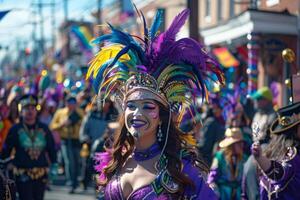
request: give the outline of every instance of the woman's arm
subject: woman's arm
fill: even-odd
[[[294,172],[294,168],[296,167],[293,162],[289,163],[283,162],[282,163],[274,160],[271,160],[262,155],[261,150],[261,148],[259,144],[254,143],[252,146],[252,153],[258,164],[263,171],[266,176],[274,181],[276,181],[284,183],[291,178]]]

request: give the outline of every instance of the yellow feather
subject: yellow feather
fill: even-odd
[[[184,135],[180,135],[180,139],[184,140],[186,143],[192,146],[196,146],[196,140],[192,134],[186,134]]]
[[[123,49],[123,46],[121,45],[110,45],[112,46],[103,47],[100,52],[96,55],[90,63],[90,66],[87,73],[87,78],[91,76],[92,72],[93,73],[93,77],[96,78],[97,74],[101,68],[104,63],[113,58]],[[130,56],[127,54],[125,54],[120,57],[120,61],[127,62],[125,61],[130,61]]]

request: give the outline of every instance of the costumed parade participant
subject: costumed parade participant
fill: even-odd
[[[299,187],[300,185],[300,155],[299,151],[300,143],[300,103],[296,103],[282,108],[277,111],[278,118],[273,123],[270,128],[272,136],[271,140],[263,154],[259,142],[255,142],[252,146],[252,153],[262,172],[262,176],[260,178],[260,199],[265,200],[275,199],[282,200],[291,200],[300,199]],[[260,132],[257,129],[254,133],[255,137],[259,137]]]
[[[121,104],[123,109],[119,119],[120,128],[116,131],[113,146],[105,152],[97,155],[98,164],[96,168],[100,174],[98,181],[105,193],[100,199],[171,199],[216,199],[215,194],[206,183],[203,176],[205,171],[200,159],[196,159],[196,154],[191,147],[196,145],[192,135],[185,134],[178,129],[179,125],[184,119],[186,112],[191,120],[196,113],[194,107],[197,97],[209,95],[206,88],[209,73],[217,76],[219,81],[223,84],[223,75],[217,63],[203,49],[202,45],[190,38],[184,38],[176,41],[176,35],[188,17],[190,11],[184,10],[174,20],[168,29],[161,34],[157,34],[162,14],[159,10],[149,31],[144,20],[144,37],[133,36],[110,25],[112,33],[96,38],[95,43],[109,42],[108,46],[104,46],[92,62],[87,75],[94,77],[94,86],[100,97],[104,93],[104,99],[111,95],[115,95],[115,101]]]
[[[15,152],[13,162],[15,179],[20,200],[43,200],[45,188],[47,181],[47,177],[49,169],[49,158],[52,165],[51,168],[51,172],[53,172],[57,166],[56,161],[56,154],[53,137],[48,127],[37,120],[37,110],[36,108],[38,101],[36,96],[27,93],[20,98],[18,106],[21,118],[20,122],[12,126],[9,131],[1,157],[5,159],[9,157],[14,148]]]
[[[218,195],[220,200],[237,200],[241,199],[241,186],[243,170],[243,165],[246,159],[243,150],[243,136],[240,128],[227,128],[225,133],[225,137],[219,144],[221,150],[217,152],[213,160],[210,173],[208,178],[208,182],[210,185]]]

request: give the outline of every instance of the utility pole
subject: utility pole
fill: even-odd
[[[39,45],[41,49],[41,54],[44,54],[45,48],[44,28],[44,21],[43,12],[43,8],[47,6],[51,6],[52,7],[51,12],[52,33],[52,46],[54,46],[55,38],[55,0],[51,0],[53,1],[50,3],[45,3],[41,2],[44,0],[39,0],[38,3],[32,3],[32,5],[37,7],[38,9],[39,20],[40,36],[40,45]],[[36,27],[36,21],[33,25],[35,31]],[[35,11],[34,12],[35,14]]]
[[[64,5],[63,3],[64,11],[64,34],[66,34],[67,42],[66,40],[66,45],[64,52],[65,52],[64,54],[65,56],[63,57],[68,58],[70,57],[70,30],[68,22],[68,0],[64,0]]]
[[[199,40],[199,13],[198,4],[199,6],[198,0],[187,0],[187,6],[190,11],[189,22],[189,36],[197,41]]]
[[[97,8],[97,17],[96,22],[97,20],[98,30],[97,28],[98,32],[98,36],[99,38],[102,34],[102,31],[100,26],[98,26],[102,24],[102,13],[101,11],[102,7],[101,9],[102,2],[101,0],[97,0],[97,5],[98,3]],[[100,43],[98,47],[100,51],[101,48],[101,44]]]
[[[52,35],[52,46],[54,50],[55,48],[56,39],[55,30],[55,4],[56,6],[55,0],[52,0],[51,7],[51,19]]]
[[[32,60],[35,61],[37,60],[37,45],[38,47],[37,42],[36,32],[37,30],[37,15],[35,10],[33,10],[32,13],[33,17],[32,26],[32,39],[33,43],[32,52]]]
[[[43,7],[42,0],[39,0],[38,7],[38,11],[40,19],[40,45],[42,54],[44,54],[44,27],[43,22],[44,24],[43,13],[43,9],[42,11]]]

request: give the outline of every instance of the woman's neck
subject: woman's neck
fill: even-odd
[[[148,148],[156,142],[156,137],[149,137],[148,135],[148,138],[146,134],[145,136],[143,136],[139,138],[135,141],[135,145],[137,150],[143,150]],[[153,135],[148,134],[151,136]]]

